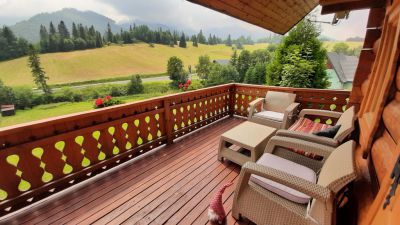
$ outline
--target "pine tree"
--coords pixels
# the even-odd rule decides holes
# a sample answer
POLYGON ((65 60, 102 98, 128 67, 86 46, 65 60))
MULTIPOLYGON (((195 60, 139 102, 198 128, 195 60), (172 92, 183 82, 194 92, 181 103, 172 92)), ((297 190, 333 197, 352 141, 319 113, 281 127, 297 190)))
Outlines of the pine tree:
POLYGON ((196 35, 193 35, 192 40, 192 44, 194 47, 198 47, 198 41, 196 35))
POLYGON ((228 46, 232 46, 232 44, 231 35, 229 34, 227 39, 225 43, 227 47, 228 46))
POLYGON ((56 35, 56 30, 52 22, 50 22, 49 31, 50 35, 56 35))
POLYGON ((40 28, 40 48, 41 52, 48 52, 49 44, 49 35, 45 26, 41 25, 40 28))
POLYGON ((237 67, 238 59, 237 50, 235 50, 231 57, 230 61, 230 65, 234 66, 235 68, 237 67))
POLYGON ((208 45, 213 45, 213 40, 211 34, 209 34, 208 41, 208 45))
POLYGON ((48 52, 58 52, 59 50, 59 38, 55 28, 52 22, 50 22, 49 31, 49 43, 48 52))
POLYGON ((50 95, 51 94, 51 90, 49 86, 47 84, 47 80, 49 79, 46 75, 45 71, 41 68, 40 62, 40 58, 36 50, 33 46, 34 45, 30 45, 29 48, 29 56, 28 60, 32 75, 34 79, 34 81, 38 88, 42 90, 46 95, 50 95))
POLYGON ((284 37, 281 43, 275 52, 275 56, 272 62, 268 65, 267 72, 267 85, 273 85, 309 88, 327 88, 330 83, 326 71, 326 50, 318 39, 319 31, 313 23, 306 19, 297 24, 296 27, 291 30, 288 35, 284 37))
POLYGON ((87 41, 87 26, 86 28, 81 24, 78 25, 78 30, 80 38, 85 39, 83 40, 87 41))
POLYGON ((63 39, 70 38, 70 34, 64 22, 62 21, 61 20, 58 26, 58 32, 62 40, 63 39))
POLYGON ((179 47, 184 48, 186 48, 187 47, 185 35, 186 34, 182 33, 179 43, 179 47))
POLYGON ((197 37, 198 41, 198 43, 205 44, 206 44, 206 39, 204 35, 203 34, 202 30, 201 29, 197 37))
POLYGON ((72 28, 72 34, 74 39, 80 38, 79 37, 79 33, 76 25, 73 21, 72 28))
POLYGON ((113 36, 114 36, 112 32, 110 24, 108 23, 107 27, 107 31, 106 35, 108 43, 109 42, 113 42, 113 38, 114 40, 113 36))
POLYGON ((96 31, 96 47, 98 48, 103 47, 103 40, 101 36, 100 32, 96 31))
POLYGON ((132 76, 129 85, 128 83, 127 93, 130 94, 136 94, 143 93, 144 89, 144 87, 142 83, 142 79, 141 79, 140 75, 136 75, 132 76))

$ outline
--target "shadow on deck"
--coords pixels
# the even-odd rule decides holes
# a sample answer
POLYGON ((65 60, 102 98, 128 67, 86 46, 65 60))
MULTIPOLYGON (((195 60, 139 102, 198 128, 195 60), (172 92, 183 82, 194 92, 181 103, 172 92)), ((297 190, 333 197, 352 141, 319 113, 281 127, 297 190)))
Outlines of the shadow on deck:
MULTIPOLYGON (((217 160, 217 151, 220 135, 244 120, 236 118, 227 118, 211 125, 207 128, 183 138, 170 146, 164 147, 155 153, 103 175, 99 178, 95 178, 86 183, 46 200, 3 221, 8 224, 136 224, 208 224, 207 211, 210 200, 219 187, 232 180, 237 181, 240 167, 231 163, 222 163, 217 160)), ((228 213, 227 224, 238 224, 231 215, 232 202, 235 185, 231 185, 224 193, 224 204, 226 212, 228 213)))

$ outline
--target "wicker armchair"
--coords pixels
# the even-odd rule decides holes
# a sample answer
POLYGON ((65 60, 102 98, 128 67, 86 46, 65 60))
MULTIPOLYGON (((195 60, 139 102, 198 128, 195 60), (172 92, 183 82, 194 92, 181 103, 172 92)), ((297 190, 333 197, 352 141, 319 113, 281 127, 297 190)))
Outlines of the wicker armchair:
MULTIPOLYGON (((290 225, 294 224, 299 225, 305 224, 326 225, 334 224, 335 212, 337 202, 335 198, 339 191, 356 178, 353 151, 356 142, 349 141, 336 148, 333 152, 329 147, 290 138, 274 137, 267 146, 264 155, 272 154, 275 158, 275 150, 280 148, 289 146, 293 148, 303 147, 308 144, 309 148, 306 150, 320 154, 330 154, 323 165, 319 174, 317 182, 316 176, 312 181, 298 176, 294 170, 277 169, 268 165, 262 165, 258 162, 247 162, 242 168, 237 186, 235 192, 232 213, 233 217, 238 219, 242 216, 258 224, 290 225), (253 180, 257 176, 268 181, 284 187, 283 190, 297 191, 309 198, 309 204, 298 203, 273 189, 267 189, 253 180)), ((298 167, 304 166, 299 164, 298 167)), ((282 158, 279 160, 287 160, 282 158)))
POLYGON ((295 131, 285 130, 280 130, 275 134, 278 136, 283 136, 287 137, 296 138, 308 141, 322 144, 334 147, 336 147, 342 143, 354 130, 354 122, 356 118, 354 108, 355 107, 351 107, 343 113, 325 110, 305 109, 302 110, 299 115, 299 118, 303 118, 309 115, 316 116, 322 116, 326 117, 339 118, 335 125, 341 125, 341 126, 334 138, 323 137, 311 134, 304 133, 295 131))
POLYGON ((259 98, 255 100, 250 103, 250 107, 248 119, 249 121, 265 125, 279 129, 287 129, 291 123, 297 113, 297 109, 300 103, 294 103, 296 96, 295 94, 282 92, 268 91, 265 98, 259 98), (261 104, 262 112, 256 112, 256 108, 261 104))

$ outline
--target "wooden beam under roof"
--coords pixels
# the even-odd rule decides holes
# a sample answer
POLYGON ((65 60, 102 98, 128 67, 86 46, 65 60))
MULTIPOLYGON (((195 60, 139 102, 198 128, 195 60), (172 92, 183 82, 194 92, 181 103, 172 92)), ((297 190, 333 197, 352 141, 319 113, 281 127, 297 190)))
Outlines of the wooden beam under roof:
POLYGON ((320 3, 322 7, 321 15, 334 13, 344 11, 357 10, 373 8, 381 8, 385 6, 385 1, 383 0, 344 0, 340 1, 336 0, 321 0, 320 3))

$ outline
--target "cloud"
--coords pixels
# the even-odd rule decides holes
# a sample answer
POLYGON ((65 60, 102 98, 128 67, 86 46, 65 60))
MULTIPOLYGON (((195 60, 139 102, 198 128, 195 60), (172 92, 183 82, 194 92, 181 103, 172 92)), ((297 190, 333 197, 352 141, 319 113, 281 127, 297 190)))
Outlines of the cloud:
MULTIPOLYGON (((52 12, 66 8, 75 8, 81 10, 91 10, 111 18, 118 23, 121 23, 129 21, 138 20, 161 24, 172 25, 178 28, 196 30, 202 29, 215 31, 223 27, 230 27, 233 31, 237 26, 247 31, 254 36, 258 37, 270 34, 266 30, 223 14, 189 2, 185 0, 148 0, 144 1, 140 0, 0 0, 0 23, 11 25, 23 19, 27 19, 35 14, 43 12, 52 12)), ((343 40, 349 37, 358 36, 364 36, 366 23, 368 16, 368 10, 351 12, 349 20, 343 21, 337 26, 322 24, 322 34, 336 39, 343 40)), ((318 20, 332 21, 333 14, 326 16, 318 16, 318 20)))

